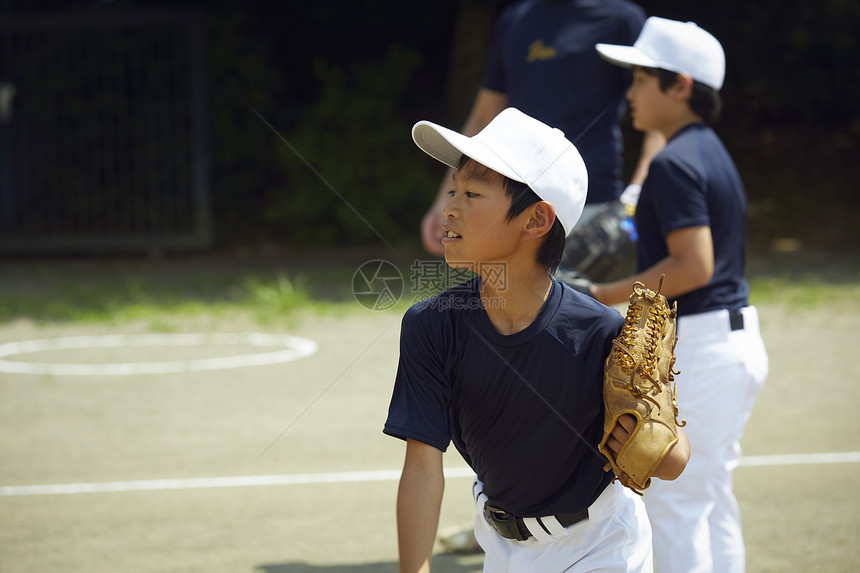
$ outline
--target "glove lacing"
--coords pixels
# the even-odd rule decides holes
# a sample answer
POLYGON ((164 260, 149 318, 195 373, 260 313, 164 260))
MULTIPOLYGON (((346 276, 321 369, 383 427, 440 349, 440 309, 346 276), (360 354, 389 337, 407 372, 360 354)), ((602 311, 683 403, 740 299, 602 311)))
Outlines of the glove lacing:
MULTIPOLYGON (((625 387, 635 397, 644 399, 656 405, 659 411, 661 405, 650 396, 660 394, 661 388, 657 368, 658 356, 657 351, 663 329, 669 313, 668 305, 655 303, 663 285, 664 275, 661 276, 657 292, 647 289, 642 282, 636 281, 633 286, 634 294, 641 299, 645 299, 650 303, 649 316, 645 323, 642 360, 637 362, 634 353, 629 349, 635 347, 639 324, 642 317, 643 306, 632 301, 628 307, 620 337, 623 341, 613 340, 613 358, 616 364, 629 378, 625 387), (634 382, 636 373, 650 382, 650 389, 645 389, 634 382)), ((686 421, 678 422, 678 414, 676 382, 673 388, 673 407, 676 424, 680 427, 686 426, 686 421)), ((679 372, 674 370, 675 358, 673 351, 668 370, 668 383, 672 383, 679 372)))

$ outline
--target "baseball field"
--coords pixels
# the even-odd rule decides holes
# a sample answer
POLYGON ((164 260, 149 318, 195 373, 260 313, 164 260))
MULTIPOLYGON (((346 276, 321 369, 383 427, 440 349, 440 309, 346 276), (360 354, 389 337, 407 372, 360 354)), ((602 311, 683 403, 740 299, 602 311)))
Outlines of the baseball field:
MULTIPOLYGON (((397 363, 400 317, 412 293, 410 255, 350 251, 333 260, 320 254, 110 260, 0 261, 0 573, 34 572, 389 573, 398 570, 394 505, 404 444, 381 433, 397 363), (402 273, 400 284, 389 275, 356 282, 356 270, 369 260, 385 260, 402 273)), ((857 572, 860 561, 860 423, 856 412, 860 399, 857 326, 860 315, 860 261, 855 253, 842 256, 800 252, 752 256, 749 273, 770 359, 770 374, 743 439, 744 458, 734 477, 742 511, 750 572, 857 572)), ((446 455, 447 479, 440 528, 471 522, 470 473, 453 449, 446 455)), ((434 571, 460 573, 481 571, 481 555, 439 554, 434 559, 434 571)), ((678 376, 679 400, 691 390, 678 376)))

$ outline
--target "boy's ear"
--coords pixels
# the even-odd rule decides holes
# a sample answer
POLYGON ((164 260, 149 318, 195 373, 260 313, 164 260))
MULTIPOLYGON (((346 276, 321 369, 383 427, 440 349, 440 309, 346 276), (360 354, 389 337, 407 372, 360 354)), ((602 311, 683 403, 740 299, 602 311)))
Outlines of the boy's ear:
POLYGON ((552 205, 544 201, 540 201, 529 207, 530 213, 524 232, 531 238, 538 238, 543 236, 551 230, 556 220, 556 215, 552 205))
POLYGON ((670 93, 680 100, 684 101, 689 100, 692 94, 694 80, 687 74, 677 74, 675 83, 670 88, 670 93))

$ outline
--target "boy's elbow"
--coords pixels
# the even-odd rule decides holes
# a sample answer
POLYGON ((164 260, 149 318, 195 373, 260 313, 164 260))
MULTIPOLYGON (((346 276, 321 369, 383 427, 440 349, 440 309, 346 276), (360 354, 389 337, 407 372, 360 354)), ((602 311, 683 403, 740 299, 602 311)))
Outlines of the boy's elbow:
POLYGON ((655 476, 662 480, 669 481, 675 480, 682 474, 688 463, 691 455, 691 448, 688 440, 683 430, 678 428, 678 440, 658 467, 655 476))
POLYGON ((685 266, 687 271, 685 279, 686 283, 682 289, 685 293, 705 287, 709 284, 713 276, 714 271, 713 264, 705 260, 695 259, 685 266))
POLYGON ((708 285, 712 279, 714 270, 712 265, 710 265, 705 261, 694 259, 675 259, 677 265, 672 272, 666 272, 666 281, 662 293, 668 297, 673 298, 695 291, 708 285))
POLYGON ((708 285, 713 277, 713 271, 714 273, 713 265, 710 266, 704 265, 699 268, 693 279, 696 284, 696 288, 702 288, 708 285))
POLYGON ((659 475, 656 476, 665 481, 672 481, 680 477, 686 467, 689 457, 683 458, 676 457, 665 460, 661 465, 659 475))

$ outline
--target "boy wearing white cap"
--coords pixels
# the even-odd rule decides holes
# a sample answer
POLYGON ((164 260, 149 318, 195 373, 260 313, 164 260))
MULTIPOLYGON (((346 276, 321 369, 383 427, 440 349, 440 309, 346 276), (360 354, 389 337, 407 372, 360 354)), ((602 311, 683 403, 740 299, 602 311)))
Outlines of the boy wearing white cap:
POLYGON ((607 61, 634 69, 634 81, 627 95, 635 129, 661 131, 668 144, 653 160, 641 192, 636 215, 638 234, 637 275, 611 283, 590 285, 590 294, 607 305, 625 302, 634 279, 653 285, 663 273, 666 278, 661 292, 678 306, 677 369, 683 373, 684 382, 678 394, 679 417, 687 420, 686 430, 694 453, 683 475, 672 484, 655 482, 644 497, 653 530, 655 566, 659 573, 743 572, 746 563, 738 506, 732 490, 732 472, 741 458, 739 440, 767 373, 767 355, 760 335, 756 309, 748 305, 749 286, 744 277, 746 192, 735 165, 715 132, 708 126, 718 115, 725 68, 724 51, 716 38, 694 24, 649 17, 633 46, 597 44, 596 49, 607 61))
MULTIPOLYGON (((603 362, 624 321, 618 313, 554 280, 550 274, 561 260, 565 237, 577 222, 585 202, 587 175, 582 158, 563 133, 509 107, 472 138, 424 121, 413 127, 413 139, 424 152, 455 169, 443 223, 446 262, 453 267, 474 270, 478 277, 411 307, 403 319, 397 376, 384 433, 406 440, 406 455, 398 493, 397 510, 401 571, 429 571, 444 485, 442 455, 452 443, 475 472, 476 538, 485 552, 484 571, 652 571, 650 527, 641 500, 602 469, 607 462, 597 449, 603 430, 603 362)), ((664 479, 677 478, 690 455, 683 430, 681 440, 653 475, 664 479)), ((619 450, 626 437, 622 431, 613 444, 619 450)))

